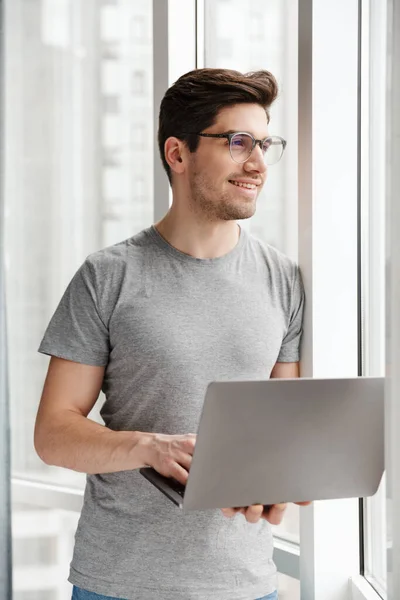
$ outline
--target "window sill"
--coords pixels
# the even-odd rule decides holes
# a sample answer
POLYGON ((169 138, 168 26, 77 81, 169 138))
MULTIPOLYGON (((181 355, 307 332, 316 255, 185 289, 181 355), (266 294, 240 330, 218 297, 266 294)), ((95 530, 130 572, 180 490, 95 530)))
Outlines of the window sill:
POLYGON ((360 576, 355 576, 350 579, 351 600, 380 600, 383 598, 375 590, 365 577, 358 575, 360 576))
POLYGON ((279 572, 296 579, 300 579, 300 549, 299 544, 279 537, 274 537, 274 553, 273 558, 279 572))
POLYGON ((53 509, 59 509, 80 512, 82 508, 83 500, 83 490, 65 487, 48 483, 25 480, 21 478, 14 477, 11 479, 12 485, 12 503, 25 504, 53 509))

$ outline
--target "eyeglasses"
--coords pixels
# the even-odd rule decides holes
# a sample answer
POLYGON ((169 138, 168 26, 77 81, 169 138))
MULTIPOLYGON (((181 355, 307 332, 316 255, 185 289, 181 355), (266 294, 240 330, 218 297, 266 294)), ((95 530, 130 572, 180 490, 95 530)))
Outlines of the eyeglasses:
POLYGON ((268 137, 262 140, 255 139, 250 133, 244 132, 237 132, 233 133, 223 133, 219 134, 203 133, 194 133, 194 135, 211 138, 224 138, 228 140, 231 159, 237 163, 242 163, 247 162, 257 143, 261 150, 266 164, 271 165, 276 164, 282 156, 287 143, 284 139, 278 136, 268 137))

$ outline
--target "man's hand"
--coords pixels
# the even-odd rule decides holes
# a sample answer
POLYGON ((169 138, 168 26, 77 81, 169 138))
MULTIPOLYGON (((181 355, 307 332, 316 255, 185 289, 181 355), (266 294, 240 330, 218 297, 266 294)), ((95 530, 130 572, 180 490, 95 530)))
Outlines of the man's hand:
POLYGON ((154 468, 157 472, 166 477, 172 477, 184 485, 186 484, 194 450, 196 439, 196 434, 177 435, 149 434, 144 443, 144 460, 147 466, 154 468))
MULTIPOLYGON (((283 518, 288 503, 282 503, 267 506, 261 505, 253 505, 248 507, 234 508, 223 508, 222 511, 225 516, 230 518, 239 513, 243 514, 248 522, 253 523, 257 523, 260 519, 264 519, 273 525, 279 525, 283 518)), ((298 502, 294 503, 303 506, 311 505, 311 502, 298 502)))

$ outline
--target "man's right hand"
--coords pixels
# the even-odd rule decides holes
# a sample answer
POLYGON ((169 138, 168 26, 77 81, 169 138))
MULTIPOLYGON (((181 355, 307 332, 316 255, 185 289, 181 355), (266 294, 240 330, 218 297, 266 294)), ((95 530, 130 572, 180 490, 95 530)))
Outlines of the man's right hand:
POLYGON ((165 434, 150 434, 146 441, 144 457, 146 465, 153 468, 162 475, 168 477, 172 477, 184 485, 186 484, 194 450, 196 439, 196 434, 176 435, 166 435, 165 434))

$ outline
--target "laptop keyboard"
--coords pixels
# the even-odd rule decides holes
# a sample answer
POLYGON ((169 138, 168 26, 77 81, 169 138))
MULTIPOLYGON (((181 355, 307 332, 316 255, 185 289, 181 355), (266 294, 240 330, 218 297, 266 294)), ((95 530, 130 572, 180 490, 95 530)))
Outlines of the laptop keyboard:
POLYGON ((183 498, 185 490, 185 486, 176 480, 171 478, 169 481, 169 484, 171 488, 175 491, 183 498))

